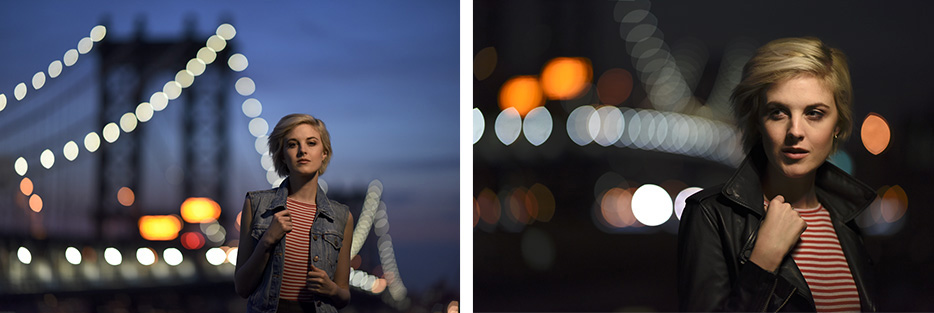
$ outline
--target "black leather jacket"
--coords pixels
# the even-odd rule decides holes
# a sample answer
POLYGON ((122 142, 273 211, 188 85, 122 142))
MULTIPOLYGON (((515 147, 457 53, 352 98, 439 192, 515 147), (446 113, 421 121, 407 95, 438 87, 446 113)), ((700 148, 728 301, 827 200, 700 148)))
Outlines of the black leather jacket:
MULTIPOLYGON (((768 162, 761 147, 754 148, 732 177, 723 185, 706 189, 687 199, 680 223, 678 249, 678 290, 681 311, 816 311, 810 289, 789 252, 774 275, 748 260, 755 244, 757 231, 764 214, 760 175, 768 162)), ((862 311, 876 311, 871 273, 871 260, 862 242, 859 229, 854 220, 857 215, 868 207, 877 195, 873 190, 827 161, 817 171, 815 184, 818 199, 828 211, 858 290, 862 311)))

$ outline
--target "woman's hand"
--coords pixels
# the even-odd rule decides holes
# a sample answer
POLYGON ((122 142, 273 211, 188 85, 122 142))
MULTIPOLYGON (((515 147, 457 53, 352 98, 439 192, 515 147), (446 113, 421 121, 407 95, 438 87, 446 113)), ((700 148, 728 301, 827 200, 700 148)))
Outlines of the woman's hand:
POLYGON ((307 273, 307 286, 309 290, 317 294, 332 297, 337 294, 339 287, 328 275, 325 271, 310 264, 312 270, 307 273))
POLYGON ((766 270, 773 273, 777 270, 782 260, 797 242, 800 236, 807 227, 806 223, 794 209, 784 201, 784 196, 778 195, 770 201, 766 209, 766 215, 758 231, 757 238, 750 260, 766 270))
POLYGON ((292 230, 292 222, 288 208, 281 211, 276 213, 275 213, 269 227, 262 238, 267 247, 270 247, 274 245, 287 233, 292 230))

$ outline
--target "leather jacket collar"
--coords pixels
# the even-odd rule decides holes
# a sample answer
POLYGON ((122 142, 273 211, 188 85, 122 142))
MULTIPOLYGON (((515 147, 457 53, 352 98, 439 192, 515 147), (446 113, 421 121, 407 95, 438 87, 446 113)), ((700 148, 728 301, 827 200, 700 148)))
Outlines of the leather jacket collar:
MULTIPOLYGON (((819 200, 831 213, 836 219, 845 224, 851 221, 869 206, 876 196, 875 191, 829 162, 824 162, 817 170, 815 181, 817 195, 819 200)), ((756 145, 734 174, 724 185, 721 192, 727 198, 763 217, 765 212, 761 204, 763 192, 761 186, 761 177, 768 162, 763 149, 761 145, 756 145)))

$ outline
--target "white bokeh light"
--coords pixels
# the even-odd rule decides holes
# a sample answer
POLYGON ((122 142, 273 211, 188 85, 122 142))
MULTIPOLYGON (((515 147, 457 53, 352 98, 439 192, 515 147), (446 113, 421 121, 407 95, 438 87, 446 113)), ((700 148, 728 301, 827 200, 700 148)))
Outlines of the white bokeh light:
POLYGON ((14 169, 16 173, 20 176, 24 176, 27 172, 28 168, 28 164, 24 157, 18 157, 14 163, 14 169))
POLYGON ((632 212, 636 219, 641 223, 647 226, 657 226, 662 224, 668 220, 672 214, 673 208, 673 204, 670 195, 661 186, 650 184, 645 184, 637 189, 633 195, 632 200, 632 212))
POLYGON ((121 265, 122 261, 122 255, 118 249, 111 247, 107 247, 104 252, 104 258, 107 263, 113 266, 121 265))
POLYGON ((605 147, 616 143, 620 138, 623 132, 625 124, 622 113, 616 106, 603 106, 596 111, 601 122, 597 133, 594 137, 594 142, 605 147))
POLYGON ((248 117, 253 118, 258 117, 262 112, 262 107, 261 102, 254 98, 248 98, 243 102, 242 106, 242 110, 244 114, 248 117))
POLYGON ((192 85, 192 84, 194 80, 194 75, 192 75, 192 73, 185 69, 178 71, 175 77, 175 81, 179 83, 182 88, 186 88, 192 85))
POLYGON ((207 250, 205 255, 208 262, 213 265, 217 266, 222 264, 226 260, 227 256, 225 251, 219 248, 215 247, 207 250))
POLYGON ((473 142, 475 145, 484 133, 485 123, 484 117, 481 111, 477 108, 473 108, 473 142))
POLYGON ((171 266, 176 266, 182 263, 183 259, 184 259, 182 253, 176 248, 168 248, 164 250, 163 257, 166 263, 171 266))
POLYGON ((504 144, 508 145, 512 144, 518 137, 522 127, 522 123, 521 118, 518 112, 515 108, 511 107, 500 112, 495 121, 494 125, 496 137, 504 144))
POLYGON ((40 162, 43 167, 47 169, 49 169, 54 165, 55 157, 53 152, 49 149, 46 149, 41 153, 40 158, 40 162))
POLYGON ((175 81, 168 81, 163 87, 163 93, 165 93, 168 100, 172 100, 176 99, 181 95, 182 89, 181 84, 175 81))
POLYGON ((26 96, 27 92, 27 88, 26 84, 21 82, 21 83, 17 84, 14 89, 14 96, 18 102, 19 101, 21 100, 26 96))
POLYGON ((553 129, 553 122, 552 117, 548 110, 544 106, 540 106, 528 111, 522 124, 523 128, 523 133, 528 141, 534 146, 538 146, 544 143, 550 136, 553 129))
POLYGON ((64 145, 63 150, 63 154, 65 158, 69 161, 73 161, 78 155, 80 150, 78 144, 73 141, 69 141, 64 145))
POLYGON ((264 136, 261 136, 257 137, 254 143, 254 147, 255 149, 260 155, 267 154, 268 150, 268 136, 262 135, 264 136))
POLYGON ((146 247, 142 247, 137 250, 136 256, 139 263, 145 266, 148 266, 154 264, 156 260, 156 256, 152 249, 146 247))
POLYGON ((102 133, 103 139, 109 143, 112 143, 119 139, 120 131, 119 126, 115 123, 111 122, 104 126, 102 133))
POLYGON ((22 246, 18 248, 17 253, 17 257, 20 262, 24 264, 30 264, 32 260, 32 255, 30 251, 26 248, 22 246))
POLYGON ((128 112, 121 117, 120 122, 120 127, 123 131, 127 133, 131 132, 135 130, 138 124, 138 120, 134 113, 128 112))
POLYGON ((71 49, 65 52, 63 59, 63 62, 66 67, 69 67, 73 65, 77 62, 79 55, 78 51, 75 49, 71 49))
POLYGON ((684 209, 686 204, 685 200, 692 195, 704 189, 703 188, 697 187, 688 187, 678 193, 675 200, 674 204, 674 208, 675 214, 678 220, 680 220, 684 209))
POLYGON ((86 150, 93 153, 94 152, 100 147, 100 139, 99 135, 95 132, 90 132, 85 136, 84 143, 86 150))
POLYGON ((217 35, 213 35, 207 40, 206 45, 208 47, 212 49, 217 52, 219 52, 223 50, 226 46, 226 40, 217 35))
POLYGON ((581 146, 586 145, 593 141, 593 137, 590 134, 590 121, 593 115, 597 114, 595 109, 592 106, 587 105, 581 106, 575 109, 569 114, 567 122, 567 128, 568 134, 572 141, 581 146))
POLYGON ((268 131, 268 124, 265 119, 261 118, 253 118, 249 123, 249 130, 251 134, 255 137, 265 136, 268 131))
POLYGON ((148 122, 153 116, 154 112, 153 108, 151 104, 147 102, 141 102, 137 107, 135 111, 135 115, 139 122, 148 122))
POLYGON ((66 261, 73 265, 77 265, 81 263, 82 259, 81 253, 80 252, 77 248, 73 247, 68 247, 65 251, 65 255, 66 261))
POLYGON ((197 58, 191 58, 186 65, 186 70, 188 70, 192 75, 196 77, 204 73, 206 68, 206 64, 201 60, 197 58))
POLYGON ((82 54, 86 54, 87 53, 92 49, 94 41, 89 37, 85 37, 81 39, 80 38, 77 48, 78 53, 82 54))
POLYGON ((150 102, 149 102, 155 112, 164 110, 168 104, 168 98, 165 93, 160 91, 161 92, 156 92, 150 96, 150 102))
POLYGON ((93 27, 91 31, 90 32, 90 37, 94 42, 98 42, 102 40, 106 35, 106 31, 107 31, 106 27, 102 25, 98 25, 94 27, 93 27))
POLYGON ((230 69, 236 72, 240 72, 245 70, 249 64, 248 60, 243 54, 237 53, 233 55, 228 59, 228 65, 230 69))
POLYGON ((46 81, 46 76, 44 72, 37 72, 33 77, 32 82, 33 88, 37 90, 41 88, 45 85, 46 81))
POLYGON ((226 23, 219 25, 217 29, 216 30, 216 35, 225 40, 230 40, 235 37, 236 33, 236 29, 230 24, 226 23))
POLYGON ((209 64, 213 63, 216 59, 216 52, 215 52, 211 49, 207 47, 202 47, 196 54, 198 59, 202 60, 205 64, 209 64))
POLYGON ((5 108, 7 103, 7 99, 5 94, 0 93, 0 111, 3 111, 5 108))
POLYGON ((255 91, 255 84, 251 78, 247 77, 242 77, 236 81, 235 86, 236 91, 241 95, 248 96, 252 95, 255 91))
POLYGON ((51 62, 48 68, 49 76, 50 78, 54 78, 58 77, 61 73, 63 68, 61 61, 57 60, 56 60, 52 62, 51 62))

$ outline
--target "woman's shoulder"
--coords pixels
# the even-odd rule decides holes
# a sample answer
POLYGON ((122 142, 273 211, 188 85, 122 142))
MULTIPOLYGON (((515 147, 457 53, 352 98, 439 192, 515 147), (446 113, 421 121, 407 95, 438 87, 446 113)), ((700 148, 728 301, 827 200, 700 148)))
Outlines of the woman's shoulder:
POLYGON ((720 184, 712 187, 705 188, 697 192, 690 196, 685 200, 686 204, 700 204, 711 201, 716 201, 716 198, 720 196, 724 185, 720 184))

